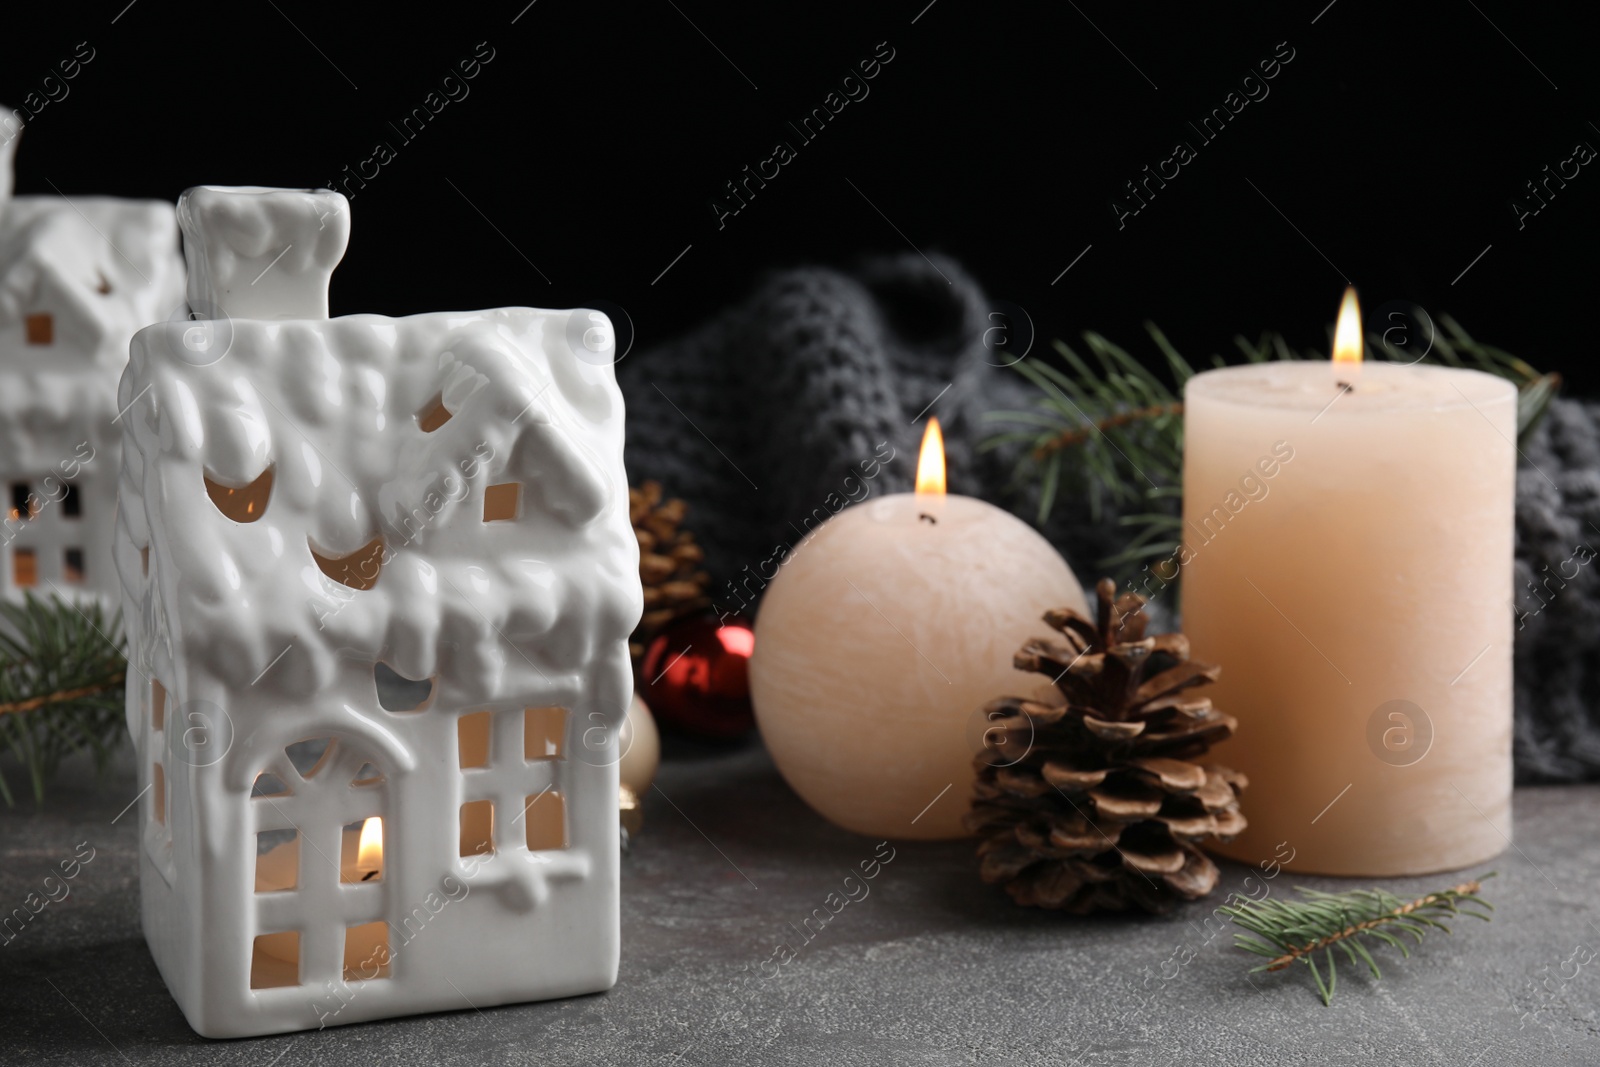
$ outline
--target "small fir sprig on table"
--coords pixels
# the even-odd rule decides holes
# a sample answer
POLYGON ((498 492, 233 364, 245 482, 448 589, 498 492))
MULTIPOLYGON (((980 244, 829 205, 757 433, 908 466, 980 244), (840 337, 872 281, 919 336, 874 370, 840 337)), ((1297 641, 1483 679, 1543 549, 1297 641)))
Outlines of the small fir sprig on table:
POLYGON ((1492 906, 1479 895, 1482 881, 1494 875, 1492 871, 1482 877, 1409 901, 1377 888, 1336 894, 1296 887, 1301 899, 1248 901, 1218 909, 1236 924, 1252 932, 1236 934, 1234 946, 1267 958, 1267 962, 1251 969, 1251 973, 1283 970, 1298 962, 1308 966, 1325 1005, 1330 1003, 1337 986, 1336 947, 1354 964, 1364 964, 1376 980, 1381 978, 1380 968, 1364 942, 1377 941, 1398 949, 1404 958, 1410 955, 1407 936, 1420 943, 1431 928, 1451 932, 1442 920, 1464 914, 1490 922, 1492 906), (1323 958, 1323 968, 1316 963, 1319 953, 1323 958))
MULTIPOLYGON (((91 753, 97 772, 102 771, 124 735, 124 682, 126 667, 120 631, 120 614, 108 619, 97 603, 74 604, 54 595, 47 600, 28 595, 22 604, 0 603, 0 741, 27 771, 35 804, 43 804, 45 781, 66 757, 84 749, 91 753)), ((10 784, 0 773, 0 798, 10 807, 16 803, 10 784)))
MULTIPOLYGON (((1042 526, 1063 494, 1081 497, 1091 519, 1098 521, 1110 510, 1131 533, 1122 551, 1097 563, 1118 573, 1173 555, 1180 539, 1184 384, 1198 371, 1152 322, 1145 326, 1166 364, 1166 375, 1149 369, 1123 349, 1096 332, 1083 333, 1088 359, 1060 340, 1054 346, 1064 366, 1040 359, 1022 360, 1012 366, 1040 390, 1032 410, 988 412, 985 420, 1010 427, 982 442, 985 450, 1012 444, 1024 445, 1015 469, 1016 484, 1038 484, 1037 522, 1042 526)), ((1519 445, 1536 425, 1561 385, 1560 375, 1542 372, 1502 349, 1475 341, 1451 316, 1441 315, 1426 357, 1427 363, 1475 369, 1506 378, 1518 386, 1519 445)), ((1253 343, 1238 335, 1234 341, 1245 362, 1328 358, 1323 352, 1294 350, 1279 334, 1268 332, 1253 343)), ((1367 336, 1368 356, 1401 363, 1417 362, 1416 356, 1375 331, 1367 336)), ((1212 367, 1230 362, 1214 354, 1212 367)))

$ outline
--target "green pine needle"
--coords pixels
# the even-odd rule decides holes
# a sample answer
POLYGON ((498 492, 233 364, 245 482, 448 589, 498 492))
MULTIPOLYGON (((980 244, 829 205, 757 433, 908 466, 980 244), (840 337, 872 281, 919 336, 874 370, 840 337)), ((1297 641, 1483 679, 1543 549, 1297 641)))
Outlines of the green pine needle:
MULTIPOLYGON (((1032 410, 988 412, 984 419, 1006 427, 979 446, 986 450, 1017 444, 1023 446, 1015 472, 1016 483, 1038 485, 1037 523, 1044 524, 1061 498, 1079 499, 1095 522, 1112 509, 1131 530, 1129 547, 1098 564, 1115 572, 1131 572, 1148 560, 1170 557, 1177 550, 1181 526, 1177 502, 1181 493, 1183 441, 1182 387, 1197 372, 1152 322, 1144 325, 1165 363, 1165 374, 1150 370, 1124 350, 1095 332, 1084 333, 1087 357, 1060 340, 1054 344, 1062 365, 1038 359, 1020 361, 1013 367, 1039 390, 1032 410)), ((1426 362, 1475 369, 1506 378, 1518 386, 1519 445, 1543 417, 1561 382, 1559 374, 1544 374, 1504 350, 1474 341, 1453 318, 1442 314, 1426 362)), ((1234 339, 1244 362, 1327 358, 1322 352, 1293 350, 1279 334, 1265 333, 1254 344, 1241 336, 1234 339)), ((1406 364, 1417 358, 1389 342, 1381 332, 1367 337, 1369 356, 1406 364)), ((1221 356, 1212 356, 1211 365, 1226 365, 1221 356)))
POLYGON ((1410 955, 1409 937, 1419 945, 1430 928, 1451 932, 1443 920, 1465 915, 1489 921, 1492 906, 1479 895, 1482 881, 1495 876, 1494 871, 1460 885, 1408 901, 1382 890, 1370 889, 1335 894, 1297 887, 1299 899, 1248 901, 1223 906, 1218 910, 1250 933, 1235 934, 1235 947, 1267 958, 1267 962, 1253 968, 1251 973, 1283 970, 1297 962, 1307 966, 1325 1005, 1330 1003, 1337 986, 1336 948, 1354 965, 1364 965, 1375 979, 1381 979, 1381 970, 1364 942, 1374 941, 1397 949, 1404 958, 1410 955))
MULTIPOLYGON (((47 600, 28 595, 23 604, 0 603, 0 740, 27 772, 35 804, 43 804, 45 781, 67 756, 86 750, 91 753, 97 773, 102 772, 124 736, 124 678, 126 666, 120 631, 120 613, 108 620, 97 603, 75 604, 54 595, 47 600)), ((10 783, 0 773, 0 796, 9 808, 16 803, 10 783)))

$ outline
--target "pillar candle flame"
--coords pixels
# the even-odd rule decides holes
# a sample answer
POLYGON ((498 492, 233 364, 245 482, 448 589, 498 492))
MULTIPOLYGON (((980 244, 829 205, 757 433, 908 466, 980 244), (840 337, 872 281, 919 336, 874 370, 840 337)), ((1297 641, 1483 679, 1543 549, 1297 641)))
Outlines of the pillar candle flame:
POLYGON ((946 491, 945 459, 941 428, 937 418, 930 418, 921 446, 916 475, 915 492, 919 494, 944 495, 946 491))
POLYGON ((1361 316, 1355 288, 1351 286, 1345 290, 1337 320, 1332 350, 1332 361, 1336 364, 1355 364, 1357 370, 1363 359, 1363 346, 1361 316))

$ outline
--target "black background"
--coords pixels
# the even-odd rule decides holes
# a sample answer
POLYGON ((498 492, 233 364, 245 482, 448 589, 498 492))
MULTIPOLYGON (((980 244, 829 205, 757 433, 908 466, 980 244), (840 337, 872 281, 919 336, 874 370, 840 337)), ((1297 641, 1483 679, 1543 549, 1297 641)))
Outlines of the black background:
POLYGON ((1589 305, 1600 168, 1590 164, 1520 230, 1509 202, 1581 140, 1600 147, 1591 26, 1580 13, 1484 0, 1405 6, 1361 0, 1228 5, 1226 13, 1191 5, 973 2, 707 4, 704 0, 648 0, 627 4, 548 0, 410 7, 257 0, 224 4, 120 0, 7 12, 0 43, 0 100, 16 106, 86 40, 96 56, 30 124, 17 157, 17 192, 173 197, 190 184, 325 185, 387 140, 398 153, 354 199, 352 244, 333 286, 334 314, 611 302, 628 310, 643 349, 682 331, 747 292, 762 269, 815 261, 848 267, 864 254, 912 247, 956 256, 995 297, 1026 309, 1041 341, 1094 328, 1152 357, 1140 322, 1154 319, 1191 358, 1232 350, 1232 336, 1277 328, 1298 345, 1324 345, 1345 280, 1358 284, 1368 310, 1397 299, 1456 316, 1474 335, 1567 376, 1571 393, 1600 391, 1581 310, 1589 305), (1282 41, 1296 56, 1209 146, 1184 125, 1214 107, 1282 41), (802 145, 789 128, 886 40, 895 57, 812 143, 802 145), (410 144, 391 128, 482 42, 495 56, 410 144), (1199 156, 1120 230, 1109 202, 1183 138, 1199 156), (742 169, 767 157, 781 139, 799 155, 721 230, 709 204, 742 169))

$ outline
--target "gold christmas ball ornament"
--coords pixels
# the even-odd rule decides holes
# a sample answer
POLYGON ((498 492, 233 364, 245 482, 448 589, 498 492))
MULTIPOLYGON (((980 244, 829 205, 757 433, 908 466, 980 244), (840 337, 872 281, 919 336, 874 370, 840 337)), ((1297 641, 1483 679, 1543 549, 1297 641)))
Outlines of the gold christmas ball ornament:
POLYGON ((660 742, 658 730, 650 711, 642 699, 635 693, 619 735, 619 747, 622 754, 619 764, 620 784, 630 789, 635 798, 640 798, 649 790, 658 769, 660 760, 660 742))

